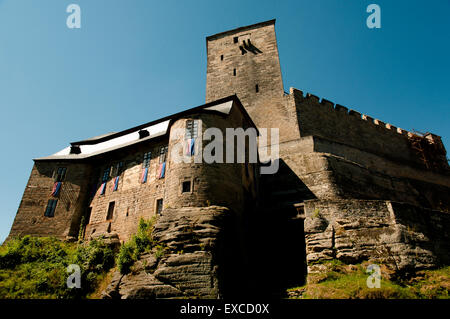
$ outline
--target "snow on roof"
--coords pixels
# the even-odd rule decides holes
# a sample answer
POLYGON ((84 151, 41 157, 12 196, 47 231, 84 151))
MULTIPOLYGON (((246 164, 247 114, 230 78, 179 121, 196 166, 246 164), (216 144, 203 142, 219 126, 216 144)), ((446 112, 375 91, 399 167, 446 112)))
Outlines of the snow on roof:
MULTIPOLYGON (((131 132, 127 134, 110 139, 103 142, 92 144, 79 145, 81 152, 80 154, 70 154, 71 147, 69 146, 50 156, 37 159, 37 160, 52 159, 80 159, 94 156, 130 145, 134 144, 166 134, 170 120, 165 121, 131 132), (139 133, 140 130, 147 130, 150 134, 144 138, 140 138, 139 133)), ((87 141, 93 140, 91 139, 86 140, 87 141)))
MULTIPOLYGON (((117 133, 110 133, 87 139, 77 142, 71 143, 71 145, 47 157, 36 158, 35 160, 52 160, 83 159, 108 152, 155 138, 166 134, 171 120, 175 119, 183 115, 198 111, 206 111, 219 112, 228 115, 233 107, 235 100, 240 101, 235 97, 232 96, 194 108, 145 124, 117 133), (139 133, 142 129, 148 131, 149 135, 141 138, 139 133), (77 153, 70 153, 73 146, 79 148, 77 153)), ((245 110, 239 102, 240 109, 248 116, 245 110)))

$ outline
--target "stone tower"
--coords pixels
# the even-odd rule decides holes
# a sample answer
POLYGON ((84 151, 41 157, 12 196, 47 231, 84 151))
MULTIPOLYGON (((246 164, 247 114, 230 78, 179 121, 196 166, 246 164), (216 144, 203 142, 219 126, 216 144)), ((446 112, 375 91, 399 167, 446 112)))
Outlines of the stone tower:
POLYGON ((236 94, 259 129, 276 127, 280 129, 280 141, 292 140, 298 137, 298 129, 291 130, 297 125, 292 120, 295 116, 295 109, 286 107, 286 100, 283 85, 275 31, 275 19, 243 27, 213 35, 206 38, 207 46, 207 73, 206 102, 208 102, 231 95, 236 94))

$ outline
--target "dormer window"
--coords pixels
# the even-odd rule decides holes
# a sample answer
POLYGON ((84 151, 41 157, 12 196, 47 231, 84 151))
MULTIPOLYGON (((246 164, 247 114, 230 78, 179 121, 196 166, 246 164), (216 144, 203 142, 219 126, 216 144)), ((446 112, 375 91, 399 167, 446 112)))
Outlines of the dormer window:
POLYGON ((81 149, 79 145, 75 145, 71 146, 70 150, 70 154, 79 154, 81 153, 81 149))
POLYGON ((139 138, 141 139, 149 136, 150 135, 148 130, 140 130, 139 133, 139 138))

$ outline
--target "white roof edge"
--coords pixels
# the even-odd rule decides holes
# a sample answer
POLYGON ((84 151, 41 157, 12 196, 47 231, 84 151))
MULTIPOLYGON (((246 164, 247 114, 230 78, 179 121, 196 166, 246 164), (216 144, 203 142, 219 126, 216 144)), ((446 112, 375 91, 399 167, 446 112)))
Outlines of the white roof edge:
POLYGON ((231 100, 220 104, 205 108, 205 110, 213 111, 217 111, 224 114, 229 114, 233 105, 234 101, 231 100))
MULTIPOLYGON (((79 145, 81 152, 80 154, 70 154, 71 146, 69 146, 49 156, 32 159, 35 160, 67 160, 84 159, 105 153, 152 139, 153 138, 161 136, 167 133, 168 127, 171 119, 139 129, 127 134, 101 142, 92 144, 81 144, 79 145), (140 140, 138 132, 141 130, 147 130, 150 135, 140 140)), ((235 101, 232 100, 216 105, 204 108, 207 111, 214 111, 229 115, 235 101)), ((84 140, 86 141, 96 139, 94 138, 84 140)), ((106 136, 110 133, 99 136, 106 136)))

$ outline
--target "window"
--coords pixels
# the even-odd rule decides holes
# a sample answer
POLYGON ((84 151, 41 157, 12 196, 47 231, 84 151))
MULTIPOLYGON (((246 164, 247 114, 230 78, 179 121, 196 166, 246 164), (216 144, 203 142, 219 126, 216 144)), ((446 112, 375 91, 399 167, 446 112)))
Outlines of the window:
POLYGON ((186 130, 185 139, 188 140, 194 138, 196 138, 198 135, 198 121, 194 120, 187 120, 186 123, 186 130))
POLYGON ((150 135, 148 130, 141 130, 137 133, 139 133, 139 138, 141 139, 149 136, 150 135))
POLYGON ((233 76, 236 76, 236 69, 233 69, 233 76))
POLYGON ((223 61, 224 57, 225 56, 221 55, 221 61, 223 61))
POLYGON ((59 167, 55 172, 54 177, 55 175, 54 180, 56 182, 60 182, 64 181, 67 169, 64 167, 59 167))
POLYGON ((238 37, 234 37, 233 39, 234 43, 238 43, 238 37))
POLYGON ((72 145, 70 149, 70 154, 79 154, 81 153, 81 149, 80 146, 76 145, 72 145))
POLYGON ((168 146, 162 146, 160 150, 160 157, 159 161, 160 165, 161 163, 165 163, 166 161, 168 150, 168 146))
POLYGON ((156 205, 156 212, 157 214, 161 214, 163 207, 163 199, 158 199, 156 205))
POLYGON ((102 176, 102 180, 103 184, 105 181, 106 183, 110 175, 111 167, 109 167, 105 169, 102 176))
POLYGON ((183 193, 187 193, 191 192, 191 182, 189 181, 184 181, 182 184, 182 191, 183 193))
POLYGON ((146 152, 145 154, 144 152, 143 163, 143 168, 148 168, 150 164, 151 156, 151 152, 146 152))
POLYGON ((114 201, 112 202, 110 202, 108 208, 106 220, 111 220, 113 218, 115 203, 114 201))
POLYGON ((259 91, 259 87, 258 84, 256 84, 255 89, 256 93, 260 92, 259 91))
POLYGON ((84 223, 84 225, 85 225, 89 224, 92 211, 92 207, 89 207, 87 211, 86 216, 84 223))
POLYGON ((296 219, 297 218, 305 219, 305 215, 304 204, 302 203, 297 203, 299 204, 294 204, 294 208, 296 209, 297 213, 296 219))
POLYGON ((114 165, 114 176, 120 176, 123 171, 124 163, 122 162, 118 162, 118 163, 114 165))
POLYGON ((52 199, 51 198, 48 202, 44 215, 44 216, 49 217, 54 217, 54 215, 57 203, 58 200, 52 199))

